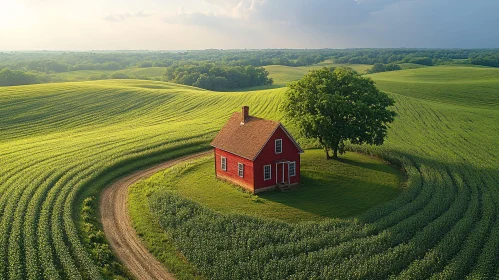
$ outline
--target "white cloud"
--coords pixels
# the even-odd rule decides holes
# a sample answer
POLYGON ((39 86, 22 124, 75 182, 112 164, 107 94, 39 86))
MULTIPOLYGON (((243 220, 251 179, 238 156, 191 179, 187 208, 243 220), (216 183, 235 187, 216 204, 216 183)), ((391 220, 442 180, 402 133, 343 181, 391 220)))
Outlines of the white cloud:
POLYGON ((218 48, 293 48, 394 47, 499 47, 499 18, 496 14, 499 9, 499 1, 494 0, 275 0, 100 0, 0 0, 6 3, 0 11, 0 50, 17 49, 191 49, 218 48))

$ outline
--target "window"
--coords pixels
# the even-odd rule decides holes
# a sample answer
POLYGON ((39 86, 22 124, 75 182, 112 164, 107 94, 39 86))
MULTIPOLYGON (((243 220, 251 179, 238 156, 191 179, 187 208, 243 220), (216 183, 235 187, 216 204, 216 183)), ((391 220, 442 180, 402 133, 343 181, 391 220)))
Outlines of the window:
POLYGON ((239 177, 244 178, 244 164, 240 163, 238 163, 238 173, 239 177))
POLYGON ((282 153, 282 139, 276 139, 275 142, 275 153, 278 154, 282 153))
POLYGON ((221 168, 223 171, 227 171, 227 161, 226 157, 223 157, 222 155, 221 160, 221 168))
POLYGON ((295 176, 296 174, 296 162, 290 162, 289 165, 289 176, 295 176))
POLYGON ((270 180, 271 178, 271 165, 265 165, 264 168, 264 180, 270 180))

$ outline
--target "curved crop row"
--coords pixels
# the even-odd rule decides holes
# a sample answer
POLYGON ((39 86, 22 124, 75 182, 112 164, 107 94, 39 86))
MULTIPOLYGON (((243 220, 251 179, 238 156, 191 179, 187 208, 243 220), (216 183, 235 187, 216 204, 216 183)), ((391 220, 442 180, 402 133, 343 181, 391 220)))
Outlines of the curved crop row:
MULTIPOLYGON (((387 145, 377 148, 351 147, 389 159, 404 167, 408 175, 407 190, 394 200, 374 208, 355 219, 291 225, 284 223, 264 221, 237 215, 220 215, 175 195, 160 192, 151 202, 151 206, 163 226, 175 232, 175 244, 200 271, 210 278, 251 278, 294 279, 318 278, 383 279, 391 276, 402 278, 494 278, 499 274, 498 188, 499 150, 494 141, 498 137, 490 133, 498 130, 499 114, 486 108, 440 103, 393 93, 399 117, 390 132, 387 145)), ((274 119, 280 119, 278 111, 283 89, 254 92, 218 93, 169 84, 165 89, 154 89, 155 82, 131 81, 103 81, 99 82, 52 84, 0 88, 0 95, 0 245, 0 279, 99 279, 113 274, 96 253, 95 248, 80 231, 79 204, 87 195, 96 194, 107 184, 130 171, 185 153, 206 148, 210 140, 227 119, 229 113, 243 105, 250 105, 253 114, 274 119)))

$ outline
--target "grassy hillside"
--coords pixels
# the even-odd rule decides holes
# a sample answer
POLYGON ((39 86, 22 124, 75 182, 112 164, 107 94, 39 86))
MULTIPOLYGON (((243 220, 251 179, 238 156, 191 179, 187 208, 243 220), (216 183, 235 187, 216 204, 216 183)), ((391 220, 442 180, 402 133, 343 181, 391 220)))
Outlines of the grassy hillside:
POLYGON ((65 72, 55 74, 55 77, 63 81, 68 81, 72 82, 77 81, 85 81, 89 80, 92 75, 105 74, 110 75, 116 72, 121 72, 131 77, 139 76, 142 77, 147 77, 151 79, 161 79, 167 67, 150 67, 148 68, 133 68, 115 71, 103 70, 81 70, 77 71, 65 72))
POLYGON ((379 73, 375 75, 370 75, 381 89, 401 94, 407 96, 441 103, 475 107, 489 109, 499 109, 498 97, 499 81, 499 68, 468 66, 438 66, 434 67, 379 73))
POLYGON ((430 67, 428 66, 419 64, 409 63, 401 63, 399 64, 403 70, 412 69, 416 69, 430 67))
MULTIPOLYGON (((430 67, 372 75, 379 86, 396 98, 399 116, 389 133, 387 145, 364 150, 403 164, 408 172, 408 190, 390 202, 374 208, 354 219, 292 225, 280 222, 263 221, 243 216, 221 215, 178 196, 161 192, 141 207, 149 207, 174 237, 174 243, 197 268, 210 278, 342 278, 357 279, 393 277, 403 279, 412 278, 461 279, 466 277, 499 278, 499 226, 497 222, 499 199, 499 149, 497 145, 499 126, 499 80, 491 68, 430 67), (181 210, 187 215, 174 215, 181 210)), ((280 120, 278 108, 285 89, 227 93, 211 92, 167 83, 135 80, 103 81, 38 85, 0 88, 0 221, 0 279, 57 279, 100 278, 99 266, 108 261, 96 258, 86 249, 88 238, 78 219, 82 198, 95 194, 112 180, 142 166, 207 148, 209 142, 231 113, 245 104, 250 106, 253 114, 280 120)))
MULTIPOLYGON (((371 65, 357 64, 335 64, 330 61, 324 61, 324 62, 314 65, 309 66, 295 67, 276 65, 265 66, 264 68, 268 70, 271 76, 274 80, 274 86, 257 87, 253 89, 272 88, 277 88, 285 86, 289 82, 299 79, 309 71, 309 70, 316 69, 323 67, 337 67, 341 66, 350 67, 356 70, 360 73, 364 73, 368 69, 372 67, 371 65)), ((88 81, 92 75, 105 74, 110 75, 116 72, 122 72, 131 77, 139 76, 142 77, 147 77, 151 79, 161 79, 167 67, 150 67, 148 68, 133 68, 116 71, 94 70, 84 70, 60 73, 55 74, 55 77, 62 81, 88 81)))
POLYGON ((310 71, 310 70, 317 69, 324 67, 349 67, 354 69, 360 73, 365 73, 366 70, 371 68, 373 65, 355 64, 335 64, 330 61, 326 61, 315 65, 299 67, 292 67, 288 66, 276 65, 265 66, 265 69, 269 72, 269 76, 274 79, 274 87, 281 87, 286 86, 289 82, 294 81, 299 79, 310 71))

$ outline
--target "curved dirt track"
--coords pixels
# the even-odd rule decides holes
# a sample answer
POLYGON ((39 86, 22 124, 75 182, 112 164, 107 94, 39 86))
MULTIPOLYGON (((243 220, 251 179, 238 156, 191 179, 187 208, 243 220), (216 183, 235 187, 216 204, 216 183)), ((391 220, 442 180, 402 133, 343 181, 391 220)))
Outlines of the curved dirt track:
POLYGON ((196 158, 210 154, 210 152, 202 152, 162 163, 144 170, 138 171, 117 181, 103 191, 101 196, 99 205, 104 232, 107 239, 113 251, 132 274, 138 279, 175 279, 174 275, 167 271, 165 267, 145 248, 132 226, 129 217, 127 203, 129 186, 141 179, 148 177, 157 172, 184 161, 196 158))

